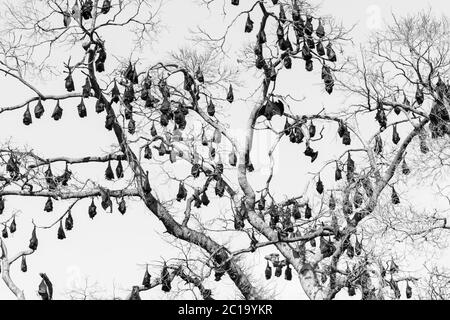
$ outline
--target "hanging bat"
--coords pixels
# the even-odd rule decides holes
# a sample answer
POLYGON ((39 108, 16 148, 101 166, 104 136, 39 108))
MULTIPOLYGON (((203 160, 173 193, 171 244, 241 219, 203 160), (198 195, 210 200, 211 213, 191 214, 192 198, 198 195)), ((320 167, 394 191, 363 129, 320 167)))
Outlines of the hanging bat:
POLYGON ((284 113, 284 105, 280 100, 274 101, 269 100, 257 111, 256 115, 256 119, 260 117, 261 116, 265 116, 269 121, 272 119, 273 115, 277 115, 282 116, 284 113))

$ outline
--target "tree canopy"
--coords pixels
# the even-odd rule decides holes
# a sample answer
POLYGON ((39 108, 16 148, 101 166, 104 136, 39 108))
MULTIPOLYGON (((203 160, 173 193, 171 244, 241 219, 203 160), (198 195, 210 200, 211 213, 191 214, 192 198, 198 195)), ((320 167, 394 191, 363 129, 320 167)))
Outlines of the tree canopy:
MULTIPOLYGON (((355 52, 351 29, 347 30, 333 17, 321 14, 321 8, 303 0, 239 1, 202 0, 197 5, 224 22, 213 31, 202 25, 192 31, 189 45, 170 52, 158 43, 158 35, 164 29, 163 2, 146 0, 112 1, 31 0, 5 3, 0 10, 4 19, 0 31, 0 72, 27 92, 0 106, 0 116, 14 122, 17 129, 47 127, 51 130, 51 157, 43 150, 14 141, 15 132, 0 133, 0 221, 3 226, 1 267, 2 279, 19 300, 26 296, 9 271, 21 262, 21 272, 27 272, 29 259, 40 254, 42 235, 54 232, 56 240, 64 240, 84 230, 76 227, 82 213, 92 221, 110 213, 129 216, 131 211, 142 216, 140 224, 149 223, 146 216, 153 216, 174 248, 173 253, 157 252, 161 259, 157 264, 144 264, 142 281, 129 288, 125 299, 138 300, 144 292, 160 289, 164 292, 190 290, 194 298, 213 299, 220 295, 220 282, 229 283, 243 299, 268 299, 276 296, 267 285, 274 277, 295 282, 309 299, 333 299, 338 296, 371 299, 425 298, 446 299, 446 271, 433 264, 411 272, 411 251, 444 249, 448 228, 448 177, 450 85, 448 81, 450 40, 448 20, 428 12, 406 17, 394 16, 394 24, 377 32, 355 52), (90 130, 96 133, 71 146, 77 156, 60 153, 57 146, 90 130), (10 234, 23 233, 30 237, 16 253, 9 250, 10 234), (18 211, 22 201, 39 203, 32 213, 18 211), (313 105, 312 95, 323 97, 327 105, 313 105)), ((56 289, 49 272, 40 272, 38 294, 44 300, 52 299, 56 289)), ((88 288, 71 292, 72 298, 94 298, 88 288)), ((136 247, 159 251, 149 243, 138 243, 136 247)))

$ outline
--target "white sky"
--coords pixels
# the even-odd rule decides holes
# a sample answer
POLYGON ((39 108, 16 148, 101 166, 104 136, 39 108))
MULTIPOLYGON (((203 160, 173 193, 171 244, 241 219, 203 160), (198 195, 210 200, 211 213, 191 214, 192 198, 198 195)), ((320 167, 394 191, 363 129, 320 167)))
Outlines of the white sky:
MULTIPOLYGON (((76 205, 72 212, 75 221, 73 231, 66 232, 67 239, 60 241, 56 239, 56 229, 38 231, 39 245, 37 252, 27 257, 28 271, 25 275, 20 270, 20 262, 12 266, 11 275, 19 287, 24 288, 27 299, 37 299, 36 289, 40 280, 38 272, 46 272, 54 283, 56 298, 61 298, 64 291, 85 276, 99 282, 110 294, 114 282, 118 289, 116 294, 123 297, 131 286, 141 282, 144 270, 142 264, 155 262, 171 258, 172 246, 160 238, 163 231, 160 223, 139 203, 128 200, 128 211, 123 217, 116 211, 112 214, 103 211, 97 201, 98 215, 91 222, 86 211, 90 200, 85 200, 76 205)), ((77 101, 63 102, 64 113, 61 121, 55 122, 50 117, 54 103, 45 103, 46 112, 42 120, 33 119, 33 124, 27 127, 22 125, 22 111, 0 114, 0 144, 12 137, 14 144, 28 146, 45 158, 58 155, 71 156, 100 155, 108 153, 110 144, 115 142, 113 135, 104 129, 104 114, 98 115, 90 107, 87 119, 79 119, 76 110, 77 101)), ((448 0, 422 1, 417 0, 377 1, 326 0, 321 2, 321 12, 332 15, 346 26, 357 25, 352 34, 356 47, 368 38, 370 31, 382 28, 390 18, 391 12, 398 14, 414 13, 432 7, 436 13, 449 12, 448 0)), ((165 2, 161 16, 166 28, 158 36, 158 41, 142 54, 151 63, 165 57, 166 52, 187 44, 188 30, 198 25, 207 25, 213 32, 223 30, 222 18, 204 8, 199 9, 194 0, 170 0, 165 2)), ((7 198, 5 212, 0 221, 4 220, 16 211, 18 231, 7 240, 10 255, 27 247, 31 231, 30 219, 34 217, 39 225, 48 225, 66 209, 68 203, 54 202, 54 210, 51 214, 42 211, 46 199, 27 199, 7 198)), ((275 189, 279 189, 278 197, 301 194, 305 186, 305 174, 319 170, 323 162, 319 161, 312 166, 303 156, 303 147, 284 144, 276 156, 278 164, 273 183, 275 189)), ((312 76, 295 70, 280 80, 278 84, 298 98, 306 96, 307 100, 298 105, 300 112, 315 113, 325 106, 327 111, 335 111, 345 106, 345 97, 335 94, 330 97, 324 94, 317 69, 312 76)), ((0 107, 20 102, 30 95, 29 90, 6 78, 0 77, 1 98, 0 107)), ((277 299, 301 299, 305 297, 295 279, 290 283, 275 278, 267 284, 277 292, 277 299)), ((128 57, 129 38, 116 32, 106 35, 109 58, 113 55, 128 57)), ((237 136, 252 106, 236 101, 227 112, 231 114, 229 123, 237 136)), ((256 137, 253 161, 262 171, 267 164, 266 153, 268 137, 256 137)), ((62 77, 45 82, 34 82, 44 92, 64 92, 62 77)), ((335 128, 324 130, 331 138, 317 145, 319 149, 329 153, 330 157, 340 154, 343 149, 329 149, 329 143, 334 141, 335 128)), ((89 169, 83 168, 81 173, 100 181, 106 166, 93 164, 89 169)), ((224 282, 214 297, 219 298, 233 298, 232 284, 224 282)), ((245 36, 241 30, 245 22, 245 17, 232 32, 232 39, 238 43, 237 50, 245 36)), ((158 288, 141 295, 145 298, 169 298, 158 288)), ((0 288, 0 299, 14 299, 12 294, 2 282, 0 288)), ((243 98, 254 84, 250 83, 236 90, 235 95, 243 98)), ((258 264, 265 251, 248 260, 249 264, 258 264)), ((263 181, 260 175, 254 173, 250 179, 257 184, 263 181)), ((263 267, 257 267, 256 276, 263 279, 263 267)), ((228 13, 233 17, 238 11, 227 6, 228 13)), ((273 125, 280 127, 285 123, 278 118, 273 125)), ((322 178, 326 182, 331 180, 331 176, 322 178)), ((153 269, 152 275, 159 273, 159 269, 153 269)), ((157 194, 163 199, 166 195, 162 192, 157 194)), ((209 215, 208 210, 202 210, 202 214, 209 215)), ((245 8, 245 1, 241 1, 241 7, 245 8)), ((78 80, 77 87, 81 87, 82 82, 78 80)), ((153 189, 158 190, 154 181, 153 189)), ((213 208, 219 210, 223 205, 213 208)), ((253 33, 248 39, 253 40, 253 33)))

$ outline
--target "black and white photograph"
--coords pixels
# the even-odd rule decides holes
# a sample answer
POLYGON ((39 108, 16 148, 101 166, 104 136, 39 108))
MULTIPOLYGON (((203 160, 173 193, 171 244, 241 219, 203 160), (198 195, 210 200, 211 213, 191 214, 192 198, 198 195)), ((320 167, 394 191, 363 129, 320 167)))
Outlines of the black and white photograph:
POLYGON ((450 7, 449 1, 395 0, 0 0, 0 300, 87 300, 122 300, 173 301, 163 308, 190 320, 225 316, 276 316, 278 301, 285 301, 287 313, 314 300, 395 300, 399 304, 450 299, 450 7))

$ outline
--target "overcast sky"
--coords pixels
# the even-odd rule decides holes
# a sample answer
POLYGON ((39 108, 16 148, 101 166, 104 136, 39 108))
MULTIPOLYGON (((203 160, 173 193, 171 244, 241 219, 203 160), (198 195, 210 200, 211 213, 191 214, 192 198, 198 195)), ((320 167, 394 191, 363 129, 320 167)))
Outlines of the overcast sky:
MULTIPOLYGON (((112 214, 103 211, 97 202, 99 213, 93 221, 88 218, 87 209, 90 201, 86 200, 77 204, 72 211, 75 221, 74 230, 66 233, 67 239, 60 241, 56 239, 56 229, 38 231, 39 247, 36 253, 28 257, 28 273, 22 274, 19 262, 12 267, 11 273, 18 286, 24 289, 27 299, 37 299, 36 289, 40 281, 38 272, 46 272, 54 282, 56 298, 62 298, 64 292, 87 276, 107 290, 106 294, 110 296, 115 283, 116 294, 123 297, 131 286, 141 282, 144 270, 143 263, 157 264, 163 259, 171 258, 172 246, 167 242, 160 224, 138 201, 129 201, 129 209, 124 217, 116 211, 112 214)), ((103 128, 103 115, 95 115, 91 107, 88 118, 82 120, 78 118, 75 107, 77 102, 63 102, 64 113, 61 121, 55 122, 49 116, 54 106, 53 102, 46 103, 46 115, 28 127, 22 126, 22 111, 0 114, 0 145, 10 139, 16 146, 28 146, 45 158, 58 155, 69 156, 101 155, 110 151, 110 145, 115 142, 113 135, 103 128)), ((431 8, 437 13, 449 12, 448 1, 399 0, 395 1, 382 0, 338 1, 325 0, 320 2, 321 12, 332 15, 347 27, 357 25, 351 34, 356 48, 367 40, 371 32, 384 27, 391 19, 391 13, 403 15, 431 8)), ((217 10, 200 9, 194 0, 166 0, 160 15, 165 28, 160 33, 157 40, 142 55, 151 63, 166 57, 166 52, 188 45, 189 29, 194 29, 197 25, 208 26, 212 32, 220 33, 224 26, 222 18, 217 16, 217 10)), ((26 199, 8 198, 6 212, 0 221, 4 221, 11 213, 17 213, 18 231, 7 240, 10 255, 27 247, 31 231, 30 219, 34 218, 37 224, 43 226, 48 225, 65 210, 68 204, 61 201, 55 204, 54 213, 43 213, 45 199, 26 199)), ((273 184, 283 190, 278 197, 300 194, 306 186, 304 182, 307 174, 318 170, 323 163, 319 162, 313 166, 304 159, 298 161, 303 151, 291 146, 284 146, 277 154, 278 165, 273 184)), ((315 72, 315 78, 302 72, 282 79, 280 84, 299 98, 306 96, 308 101, 298 107, 313 113, 324 107, 331 111, 344 107, 346 98, 340 95, 329 97, 324 94, 315 72)), ((21 102, 32 93, 8 78, 0 77, 1 107, 21 102)), ((276 279, 270 281, 268 285, 277 292, 277 299, 301 299, 305 297, 295 277, 291 283, 276 279)), ((268 160, 265 156, 268 143, 267 137, 261 136, 255 140, 255 162, 261 174, 250 177, 256 184, 260 183, 268 160)), ((119 33, 112 32, 106 38, 106 47, 117 56, 129 57, 129 38, 119 33)), ((232 130, 237 137, 252 106, 238 101, 229 111, 232 130)), ((35 83, 44 92, 64 92, 62 78, 35 83)), ((95 164, 89 168, 83 168, 80 174, 99 181, 106 166, 95 164)), ((241 29, 235 28, 231 36, 232 42, 239 44, 231 49, 230 55, 240 48, 244 36, 241 29)), ((233 298, 235 294, 231 284, 226 282, 220 285, 226 288, 217 294, 217 298, 233 298)), ((155 289, 142 294, 143 298, 169 298, 161 290, 155 289)), ((15 299, 11 293, 2 282, 0 288, 0 299, 15 299)), ((256 254, 246 263, 260 265, 261 257, 269 251, 265 250, 256 254)), ((237 88, 237 96, 241 97, 248 93, 249 87, 237 88)), ((227 11, 233 18, 238 9, 227 6, 227 11)), ((330 156, 339 154, 341 149, 327 149, 330 156)), ((164 199, 164 192, 173 191, 169 188, 159 194, 158 188, 154 187, 160 198, 164 199)), ((262 279, 263 271, 262 267, 257 270, 262 279)), ((239 8, 244 8, 247 1, 242 1, 239 8)), ((279 118, 274 125, 283 126, 279 118)), ((328 148, 325 141, 321 148, 328 148)), ((219 204, 214 210, 222 209, 219 204)), ((153 274, 160 271, 153 268, 153 274)))

